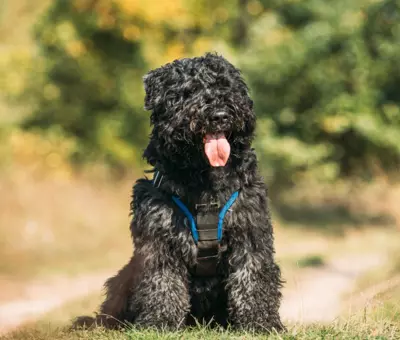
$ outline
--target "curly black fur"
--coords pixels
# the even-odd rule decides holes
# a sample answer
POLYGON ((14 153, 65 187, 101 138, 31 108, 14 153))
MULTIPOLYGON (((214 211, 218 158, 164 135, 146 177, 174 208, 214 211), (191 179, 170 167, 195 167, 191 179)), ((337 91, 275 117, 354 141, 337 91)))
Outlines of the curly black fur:
POLYGON ((112 319, 102 318, 101 322, 111 325, 111 320, 126 320, 137 325, 174 328, 194 324, 195 320, 262 331, 275 329, 279 331, 284 329, 279 316, 281 279, 279 266, 274 262, 273 230, 269 213, 266 186, 258 173, 256 155, 251 147, 256 121, 248 89, 237 69, 222 57, 214 54, 207 54, 202 57, 178 60, 150 72, 144 78, 146 94, 145 108, 151 111, 151 122, 153 126, 150 141, 144 153, 145 159, 165 176, 159 188, 155 188, 149 180, 141 179, 136 182, 133 191, 131 231, 134 243, 134 254, 130 262, 115 276, 106 282, 107 296, 100 313, 111 315, 112 319), (211 201, 217 197, 224 203, 236 189, 241 193, 225 218, 222 243, 216 277, 201 278, 191 275, 191 269, 196 263, 197 248, 183 214, 172 201, 171 196, 177 194, 191 211, 199 200, 211 201), (223 131, 231 146, 230 158, 224 167, 211 167, 204 152, 203 139, 206 133, 223 131), (229 113, 228 119, 217 124, 213 115, 220 110, 229 113))

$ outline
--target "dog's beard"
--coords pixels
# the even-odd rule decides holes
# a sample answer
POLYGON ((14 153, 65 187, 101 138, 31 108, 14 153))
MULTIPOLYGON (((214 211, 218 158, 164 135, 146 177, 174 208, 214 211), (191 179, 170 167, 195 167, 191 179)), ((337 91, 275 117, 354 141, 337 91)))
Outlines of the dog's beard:
POLYGON ((228 141, 223 133, 216 134, 207 134, 203 140, 204 144, 204 150, 209 162, 212 167, 218 167, 225 166, 229 158, 230 154, 230 145, 228 141))

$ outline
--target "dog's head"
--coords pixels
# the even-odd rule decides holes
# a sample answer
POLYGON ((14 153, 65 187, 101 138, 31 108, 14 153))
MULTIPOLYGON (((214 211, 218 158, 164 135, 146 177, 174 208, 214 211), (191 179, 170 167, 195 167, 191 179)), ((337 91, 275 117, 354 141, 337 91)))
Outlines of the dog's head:
POLYGON ((240 71, 221 56, 209 53, 202 57, 181 59, 149 72, 144 78, 145 93, 145 109, 152 111, 151 122, 153 128, 149 145, 145 151, 144 156, 152 166, 169 165, 176 169, 203 169, 207 167, 222 167, 230 164, 235 157, 240 158, 243 151, 249 149, 252 141, 255 127, 255 115, 253 111, 253 103, 249 96, 248 89, 241 76, 240 71))

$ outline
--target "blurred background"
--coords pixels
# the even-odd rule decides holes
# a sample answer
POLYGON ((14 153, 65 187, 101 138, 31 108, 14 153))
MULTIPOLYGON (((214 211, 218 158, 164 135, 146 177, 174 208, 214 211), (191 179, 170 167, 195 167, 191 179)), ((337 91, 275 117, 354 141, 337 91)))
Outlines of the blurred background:
POLYGON ((7 329, 51 312, 43 319, 62 323, 78 313, 92 313, 99 301, 99 289, 105 277, 111 275, 129 259, 132 249, 128 228, 131 185, 147 167, 140 158, 149 134, 149 114, 143 110, 144 92, 141 79, 149 70, 178 58, 201 55, 208 51, 217 51, 240 68, 251 89, 258 118, 257 137, 254 145, 260 161, 260 169, 270 188, 277 242, 277 256, 288 282, 283 314, 289 320, 329 320, 350 309, 347 296, 353 295, 355 308, 369 308, 389 319, 399 317, 400 283, 400 255, 399 251, 400 197, 400 0, 197 0, 1 0, 0 5, 0 328, 7 329), (334 295, 333 301, 326 301, 327 289, 334 295), (312 290, 307 282, 310 277, 316 286, 312 290))

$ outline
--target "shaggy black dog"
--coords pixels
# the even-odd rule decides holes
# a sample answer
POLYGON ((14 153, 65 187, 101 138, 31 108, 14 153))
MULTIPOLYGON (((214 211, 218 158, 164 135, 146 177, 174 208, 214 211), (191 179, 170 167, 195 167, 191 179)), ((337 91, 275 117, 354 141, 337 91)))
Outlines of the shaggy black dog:
POLYGON ((237 69, 222 57, 214 54, 207 54, 201 57, 178 60, 150 72, 144 78, 146 95, 145 108, 151 111, 152 134, 143 156, 155 169, 154 181, 139 179, 134 186, 131 207, 133 218, 130 227, 134 243, 134 254, 129 263, 115 276, 106 282, 107 295, 97 319, 79 318, 78 323, 100 322, 108 326, 115 326, 120 320, 143 326, 166 327, 172 329, 195 324, 195 321, 260 331, 284 330, 279 315, 281 288, 280 269, 274 261, 273 231, 269 212, 266 186, 258 173, 256 155, 251 147, 256 119, 247 87, 237 69))

